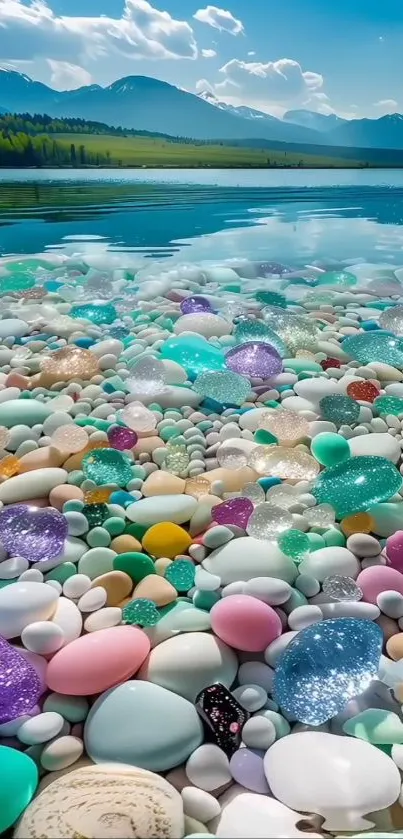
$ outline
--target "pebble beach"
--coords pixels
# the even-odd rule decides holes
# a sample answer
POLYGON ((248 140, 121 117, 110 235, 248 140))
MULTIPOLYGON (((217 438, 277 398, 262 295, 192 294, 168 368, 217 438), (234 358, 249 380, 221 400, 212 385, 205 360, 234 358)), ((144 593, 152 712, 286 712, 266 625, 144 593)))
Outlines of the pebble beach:
POLYGON ((126 264, 124 254, 102 256, 49 253, 0 259, 0 778, 0 834, 17 839, 174 839, 375 836, 403 835, 403 267, 385 263, 318 261, 308 265, 230 259, 224 262, 126 264))

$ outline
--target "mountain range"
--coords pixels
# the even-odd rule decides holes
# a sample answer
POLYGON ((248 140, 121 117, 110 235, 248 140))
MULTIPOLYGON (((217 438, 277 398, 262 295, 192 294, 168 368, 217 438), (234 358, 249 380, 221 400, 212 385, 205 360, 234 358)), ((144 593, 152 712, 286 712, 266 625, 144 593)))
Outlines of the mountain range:
POLYGON ((58 91, 21 73, 0 67, 0 112, 48 114, 53 117, 78 117, 122 127, 202 140, 261 140, 294 144, 381 149, 403 149, 403 116, 399 114, 388 115, 375 120, 365 119, 345 120, 333 114, 323 115, 307 110, 290 110, 280 119, 245 105, 235 106, 222 102, 209 91, 193 94, 160 80, 144 76, 131 76, 120 79, 108 86, 92 85, 69 91, 58 91))

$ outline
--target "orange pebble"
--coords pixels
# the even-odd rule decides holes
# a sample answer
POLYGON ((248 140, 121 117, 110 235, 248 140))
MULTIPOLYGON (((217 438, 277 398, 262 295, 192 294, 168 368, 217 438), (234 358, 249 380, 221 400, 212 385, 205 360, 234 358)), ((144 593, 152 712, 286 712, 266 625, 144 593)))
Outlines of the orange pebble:
POLYGON ((17 387, 22 390, 26 390, 30 388, 31 384, 30 379, 18 373, 14 372, 8 375, 5 382, 5 387, 17 387))
POLYGON ((362 533, 366 534, 371 533, 375 525, 371 516, 365 512, 354 514, 345 518, 341 522, 341 528, 344 534, 348 536, 358 533, 362 533))
POLYGON ((99 487, 99 488, 85 492, 84 496, 84 500, 86 504, 96 504, 107 503, 109 499, 110 495, 112 491, 110 487, 99 487))
POLYGON ((386 644, 386 649, 389 656, 395 661, 397 661, 403 658, 403 632, 399 632, 399 633, 389 638, 386 644))
POLYGON ((13 455, 8 455, 0 461, 0 478, 9 478, 19 473, 20 469, 20 462, 18 458, 13 455))

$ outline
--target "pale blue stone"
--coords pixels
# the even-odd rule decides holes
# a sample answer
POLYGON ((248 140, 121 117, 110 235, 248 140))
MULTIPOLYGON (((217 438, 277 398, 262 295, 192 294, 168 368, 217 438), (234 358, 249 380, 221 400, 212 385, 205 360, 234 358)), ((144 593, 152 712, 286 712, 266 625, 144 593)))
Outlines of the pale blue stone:
POLYGON ((132 680, 104 692, 93 705, 87 718, 84 731, 84 736, 87 753, 95 763, 116 762, 135 766, 155 772, 166 771, 186 761, 189 756, 203 742, 203 731, 201 722, 194 705, 182 697, 156 684, 139 680, 132 680))

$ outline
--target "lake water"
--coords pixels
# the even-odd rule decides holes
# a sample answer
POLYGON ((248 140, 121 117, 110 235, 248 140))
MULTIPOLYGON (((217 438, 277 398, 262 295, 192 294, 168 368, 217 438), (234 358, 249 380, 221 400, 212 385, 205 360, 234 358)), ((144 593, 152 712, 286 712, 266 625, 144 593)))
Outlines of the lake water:
POLYGON ((403 170, 332 170, 326 171, 270 170, 104 170, 28 170, 0 170, 0 255, 56 250, 71 253, 99 250, 125 251, 146 260, 150 258, 193 261, 238 258, 266 259, 298 264, 324 259, 355 259, 403 264, 403 170))

